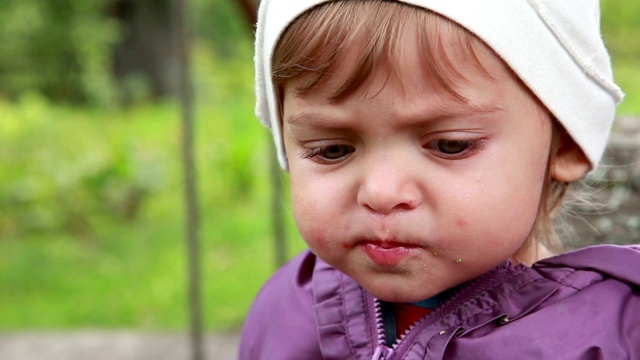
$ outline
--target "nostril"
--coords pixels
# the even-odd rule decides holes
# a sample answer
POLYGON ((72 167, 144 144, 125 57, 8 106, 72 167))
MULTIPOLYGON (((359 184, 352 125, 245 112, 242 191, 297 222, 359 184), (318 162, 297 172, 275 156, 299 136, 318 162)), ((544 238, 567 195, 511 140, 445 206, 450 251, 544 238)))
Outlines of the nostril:
POLYGON ((415 199, 410 199, 406 201, 405 207, 409 209, 412 208, 416 207, 418 205, 418 201, 415 199))

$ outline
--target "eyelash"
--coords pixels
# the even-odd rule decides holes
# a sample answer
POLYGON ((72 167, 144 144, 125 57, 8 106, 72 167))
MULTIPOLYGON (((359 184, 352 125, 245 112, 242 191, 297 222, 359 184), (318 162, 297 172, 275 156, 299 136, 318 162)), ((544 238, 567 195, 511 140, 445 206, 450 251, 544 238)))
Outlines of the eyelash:
POLYGON ((336 162, 342 159, 346 156, 353 152, 354 150, 351 146, 343 145, 329 145, 313 148, 309 148, 302 151, 300 156, 304 159, 309 159, 313 158, 320 157, 322 162, 329 163, 336 162), (322 154, 332 150, 338 150, 343 151, 343 154, 339 156, 334 158, 326 156, 326 154, 322 154))

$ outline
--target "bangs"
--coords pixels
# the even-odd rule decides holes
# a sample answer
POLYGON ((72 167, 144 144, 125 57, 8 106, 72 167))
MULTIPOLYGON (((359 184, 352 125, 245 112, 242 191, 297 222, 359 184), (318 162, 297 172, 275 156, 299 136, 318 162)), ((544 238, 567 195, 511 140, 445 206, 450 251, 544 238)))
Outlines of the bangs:
POLYGON ((425 9, 392 1, 379 0, 363 1, 341 0, 320 5, 304 13, 289 26, 281 37, 274 52, 272 72, 274 86, 281 102, 283 84, 290 80, 301 78, 306 79, 294 90, 301 96, 320 86, 340 68, 348 67, 348 75, 333 91, 330 97, 336 102, 354 93, 365 83, 377 65, 383 62, 388 65, 393 74, 398 75, 402 64, 396 59, 403 37, 411 36, 416 38, 416 47, 419 47, 425 73, 431 76, 435 86, 461 101, 467 100, 457 89, 471 80, 469 76, 482 76, 491 77, 481 62, 476 50, 480 46, 486 46, 478 38, 451 20, 425 9), (358 60, 348 63, 344 61, 347 55, 358 60))

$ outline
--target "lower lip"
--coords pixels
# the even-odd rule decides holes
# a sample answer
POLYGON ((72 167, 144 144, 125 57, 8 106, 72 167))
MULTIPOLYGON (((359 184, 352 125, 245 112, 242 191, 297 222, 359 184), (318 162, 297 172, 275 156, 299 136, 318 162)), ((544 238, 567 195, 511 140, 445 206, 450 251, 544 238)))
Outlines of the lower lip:
POLYGON ((374 263, 380 266, 387 267, 396 266, 403 260, 411 254, 412 247, 400 246, 386 246, 384 247, 379 244, 373 243, 366 243, 362 245, 364 251, 374 263))

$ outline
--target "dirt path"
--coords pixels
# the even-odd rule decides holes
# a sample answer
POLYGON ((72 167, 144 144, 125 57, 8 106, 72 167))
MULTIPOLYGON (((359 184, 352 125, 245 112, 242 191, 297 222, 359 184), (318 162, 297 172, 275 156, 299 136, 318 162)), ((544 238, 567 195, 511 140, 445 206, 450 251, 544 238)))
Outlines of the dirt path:
MULTIPOLYGON (((0 360, 186 360, 190 359, 189 344, 186 335, 177 333, 147 333, 131 331, 120 331, 85 330, 65 332, 40 332, 0 333, 0 360)), ((205 341, 206 358, 212 360, 235 360, 239 338, 239 333, 226 333, 224 334, 210 334, 206 336, 205 341)))

